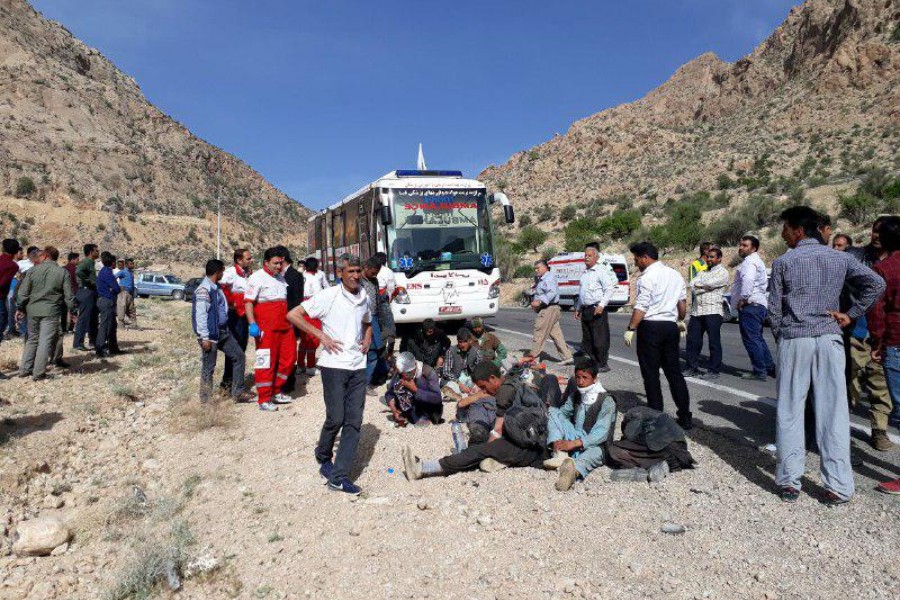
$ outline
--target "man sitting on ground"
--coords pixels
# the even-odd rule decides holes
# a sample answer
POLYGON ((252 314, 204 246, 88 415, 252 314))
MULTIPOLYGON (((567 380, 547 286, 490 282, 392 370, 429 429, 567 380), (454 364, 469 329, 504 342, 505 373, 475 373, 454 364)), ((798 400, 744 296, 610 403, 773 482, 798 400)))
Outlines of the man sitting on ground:
POLYGON ((496 334, 486 331, 482 317, 476 317, 471 320, 471 331, 474 335, 478 343, 480 350, 480 354, 482 359, 491 361, 500 368, 509 368, 512 363, 507 363, 508 351, 496 334))
POLYGON ((382 400, 391 410, 395 423, 401 427, 410 422, 416 425, 425 425, 429 422, 436 424, 440 423, 443 408, 438 375, 434 369, 415 358, 410 352, 402 352, 397 355, 395 362, 395 374, 388 383, 387 390, 382 400))
POLYGON ((438 460, 421 460, 413 454, 410 447, 406 446, 403 451, 404 468, 407 478, 411 481, 427 476, 448 475, 481 467, 482 471, 491 472, 507 467, 541 467, 546 456, 546 418, 539 406, 543 403, 533 390, 512 379, 504 378, 495 364, 485 361, 477 365, 473 371, 474 382, 487 394, 495 398, 498 409, 498 414, 488 442, 471 445, 457 454, 446 456, 438 460), (538 434, 529 438, 529 432, 538 434), (507 418, 511 419, 510 423, 505 423, 507 418))
POLYGON ((616 403, 612 396, 608 394, 597 377, 598 366, 590 356, 582 355, 575 359, 574 375, 567 388, 562 407, 550 407, 548 422, 548 443, 552 448, 554 454, 552 458, 544 462, 545 468, 558 468, 559 476, 555 486, 558 491, 568 491, 578 478, 586 478, 591 471, 604 465, 608 452, 608 444, 612 441, 616 416, 616 403))
POLYGON ((472 392, 473 383, 470 375, 471 371, 480 360, 480 355, 477 342, 472 332, 466 328, 461 328, 457 333, 457 346, 451 346, 446 352, 441 370, 442 393, 455 401, 472 392))
POLYGON ((417 328, 411 336, 404 336, 401 342, 400 352, 408 351, 412 353, 417 360, 431 367, 440 369, 443 365, 445 355, 451 344, 447 335, 440 330, 433 319, 426 319, 422 324, 421 328, 417 328))

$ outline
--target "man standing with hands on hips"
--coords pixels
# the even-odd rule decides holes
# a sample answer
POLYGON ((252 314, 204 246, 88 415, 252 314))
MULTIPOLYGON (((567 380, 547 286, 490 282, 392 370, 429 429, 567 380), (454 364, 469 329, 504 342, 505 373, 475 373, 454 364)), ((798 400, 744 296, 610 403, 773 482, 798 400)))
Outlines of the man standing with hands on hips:
POLYGON ((609 372, 608 360, 610 344, 609 322, 606 308, 618 284, 618 279, 606 261, 600 261, 599 244, 591 241, 586 247, 584 257, 586 268, 580 280, 580 289, 575 308, 575 318, 582 322, 582 351, 592 357, 598 366, 598 372, 602 373, 609 372))
POLYGON ((352 482, 349 477, 359 442, 364 408, 367 379, 366 372, 366 355, 372 340, 371 315, 367 296, 360 283, 362 269, 358 257, 344 254, 338 261, 340 284, 320 291, 287 314, 288 320, 304 333, 319 340, 324 351, 319 358, 318 366, 322 379, 326 416, 315 451, 315 457, 320 466, 319 473, 328 480, 329 489, 355 495, 361 494, 361 489, 352 482), (304 317, 321 320, 321 329, 317 328, 304 317), (333 447, 339 433, 342 439, 335 456, 333 447))
POLYGON ((680 368, 679 342, 686 332, 684 320, 686 313, 686 292, 684 279, 677 271, 659 262, 657 248, 648 241, 632 245, 630 250, 634 257, 634 263, 642 273, 637 283, 636 298, 633 314, 624 336, 626 345, 630 347, 637 335, 637 354, 649 408, 663 411, 663 402, 659 371, 661 367, 667 379, 677 410, 677 422, 685 431, 692 428, 689 393, 680 368))

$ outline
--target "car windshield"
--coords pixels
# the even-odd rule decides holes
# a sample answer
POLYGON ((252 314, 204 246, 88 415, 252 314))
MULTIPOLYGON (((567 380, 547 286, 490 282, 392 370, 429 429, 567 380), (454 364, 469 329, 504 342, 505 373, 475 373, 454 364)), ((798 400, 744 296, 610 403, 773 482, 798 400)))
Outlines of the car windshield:
POLYGON ((491 254, 490 224, 484 190, 468 189, 444 189, 434 190, 412 189, 397 189, 393 191, 395 223, 387 229, 391 264, 392 268, 433 269, 478 266, 481 253, 491 254), (414 264, 409 266, 400 259, 411 260, 414 264))
POLYGON ((165 278, 168 283, 174 284, 178 284, 182 283, 180 279, 178 277, 171 275, 165 276, 165 278))

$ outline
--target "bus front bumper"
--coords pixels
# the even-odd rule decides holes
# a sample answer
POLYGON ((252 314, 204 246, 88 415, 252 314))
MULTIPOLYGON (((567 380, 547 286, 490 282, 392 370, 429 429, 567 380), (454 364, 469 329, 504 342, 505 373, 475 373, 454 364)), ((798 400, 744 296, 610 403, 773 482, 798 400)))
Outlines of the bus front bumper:
POLYGON ((429 318, 439 321, 462 320, 480 316, 481 317, 491 316, 497 314, 499 307, 499 298, 479 300, 468 300, 460 304, 447 306, 427 303, 419 304, 414 303, 408 304, 391 304, 395 323, 420 323, 429 318))

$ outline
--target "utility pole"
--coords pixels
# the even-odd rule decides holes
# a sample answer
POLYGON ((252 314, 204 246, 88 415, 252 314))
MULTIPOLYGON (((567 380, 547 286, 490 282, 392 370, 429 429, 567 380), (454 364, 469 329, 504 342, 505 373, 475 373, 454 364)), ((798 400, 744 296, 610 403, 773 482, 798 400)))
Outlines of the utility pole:
POLYGON ((221 199, 220 195, 217 195, 217 259, 221 259, 221 199))

